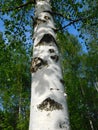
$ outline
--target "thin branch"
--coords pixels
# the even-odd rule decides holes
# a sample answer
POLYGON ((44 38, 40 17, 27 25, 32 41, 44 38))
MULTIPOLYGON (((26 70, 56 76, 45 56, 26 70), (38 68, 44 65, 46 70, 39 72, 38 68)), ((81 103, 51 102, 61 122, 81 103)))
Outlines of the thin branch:
POLYGON ((56 30, 58 31, 63 29, 77 22, 82 21, 89 19, 93 19, 93 17, 91 16, 86 17, 82 18, 82 17, 78 19, 74 20, 70 20, 72 21, 70 22, 66 25, 56 30))
POLYGON ((11 11, 22 8, 29 5, 30 4, 35 4, 35 0, 31 1, 30 1, 24 4, 17 6, 16 7, 7 9, 1 12, 7 11, 11 11))
POLYGON ((70 22, 66 25, 62 27, 57 29, 58 31, 63 29, 77 22, 84 19, 80 18, 75 20, 74 20, 70 22))
POLYGON ((73 24, 83 19, 81 18, 79 19, 77 19, 72 21, 66 25, 61 28, 63 29, 71 25, 72 24, 73 24))

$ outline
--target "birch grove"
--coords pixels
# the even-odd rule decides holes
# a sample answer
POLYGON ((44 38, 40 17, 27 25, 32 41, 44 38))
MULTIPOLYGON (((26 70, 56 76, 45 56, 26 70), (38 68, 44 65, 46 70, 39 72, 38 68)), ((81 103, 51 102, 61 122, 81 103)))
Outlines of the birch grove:
POLYGON ((64 83, 62 75, 62 72, 60 64, 60 56, 58 50, 56 39, 56 30, 54 22, 52 15, 51 5, 50 4, 50 0, 36 0, 35 10, 34 25, 34 34, 33 38, 34 42, 33 49, 33 55, 31 69, 32 80, 31 85, 31 100, 30 113, 30 117, 29 130, 68 130, 70 129, 69 124, 68 114, 66 98, 67 97, 65 92, 64 91, 64 83))

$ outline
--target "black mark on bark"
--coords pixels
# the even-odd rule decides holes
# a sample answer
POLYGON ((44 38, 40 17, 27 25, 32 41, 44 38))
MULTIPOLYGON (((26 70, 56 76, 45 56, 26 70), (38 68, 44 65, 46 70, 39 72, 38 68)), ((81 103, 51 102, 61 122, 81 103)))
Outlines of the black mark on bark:
POLYGON ((51 43, 51 42, 55 42, 56 43, 55 39, 54 38, 51 34, 45 34, 41 40, 40 42, 51 43))
POLYGON ((44 16, 45 19, 48 20, 51 18, 48 16, 44 16))
POLYGON ((58 123, 58 127, 65 130, 69 130, 69 122, 68 118, 63 119, 65 120, 58 120, 57 125, 58 123))
POLYGON ((46 12, 50 14, 51 15, 53 15, 53 12, 49 10, 46 10, 42 12, 46 12))
POLYGON ((36 45, 35 46, 35 47, 43 45, 45 45, 45 43, 44 42, 40 42, 36 45))
POLYGON ((65 127, 66 123, 64 122, 59 122, 59 128, 66 128, 66 125, 65 127))
POLYGON ((55 90, 52 88, 50 88, 50 90, 55 90))
POLYGON ((38 109, 48 111, 59 110, 63 109, 62 105, 49 97, 50 98, 45 99, 42 103, 37 106, 38 109))
POLYGON ((62 79, 60 79, 60 81, 64 86, 65 81, 62 79))
POLYGON ((56 63, 59 59, 59 57, 57 55, 52 55, 54 56, 50 56, 52 60, 53 59, 56 63))
POLYGON ((34 29, 37 25, 37 22, 34 18, 33 25, 34 29))
MULTIPOLYGON (((50 34, 45 34, 40 41, 36 46, 43 45, 39 43, 44 43, 42 44, 47 45, 51 46, 56 45, 58 48, 58 46, 54 37, 50 34)), ((43 31, 44 31, 44 30, 43 29, 43 31)))
POLYGON ((47 22, 45 21, 47 20, 43 20, 38 18, 33 18, 32 16, 33 22, 34 29, 37 25, 47 22))
POLYGON ((38 69, 42 69, 44 66, 49 65, 46 63, 48 62, 38 57, 34 57, 36 58, 33 58, 31 68, 31 72, 33 73, 37 71, 38 69))
POLYGON ((37 19, 37 23, 38 25, 46 22, 45 20, 37 19))
POLYGON ((51 90, 55 90, 59 91, 61 89, 55 88, 57 89, 51 88, 49 89, 51 90))
POLYGON ((49 49, 50 54, 51 53, 54 53, 55 52, 54 49, 49 49))

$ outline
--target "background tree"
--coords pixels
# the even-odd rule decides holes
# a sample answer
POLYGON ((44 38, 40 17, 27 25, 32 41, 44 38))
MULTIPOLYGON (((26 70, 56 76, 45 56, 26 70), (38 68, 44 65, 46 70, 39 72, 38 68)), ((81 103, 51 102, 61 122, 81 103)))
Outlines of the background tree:
POLYGON ((24 129, 26 130, 28 127, 29 109, 30 90, 30 76, 29 72, 30 60, 30 56, 29 58, 26 49, 22 43, 21 41, 16 41, 14 38, 11 43, 8 44, 8 45, 4 43, 4 41, 2 37, 2 35, 0 35, 1 36, 0 43, 0 102, 1 100, 0 109, 1 115, 0 126, 2 130, 6 130, 10 129, 12 130, 17 129, 18 130, 24 129))
POLYGON ((96 49, 97 51, 97 44, 92 41, 93 42, 88 45, 90 45, 89 49, 90 47, 89 53, 84 53, 80 45, 80 44, 75 37, 74 37, 68 33, 65 34, 67 35, 62 35, 61 32, 58 36, 58 39, 63 42, 59 42, 60 48, 62 55, 62 60, 63 72, 64 78, 66 82, 65 83, 68 95, 68 102, 70 118, 71 126, 72 130, 78 130, 78 129, 82 130, 86 129, 85 130, 91 129, 92 130, 94 129, 97 130, 98 125, 97 122, 98 117, 96 113, 98 108, 97 106, 98 106, 96 101, 98 100, 98 88, 96 78, 97 80, 97 57, 96 59, 97 54, 96 49), (65 43, 66 40, 66 45, 65 43), (93 78, 92 76, 93 74, 93 78))

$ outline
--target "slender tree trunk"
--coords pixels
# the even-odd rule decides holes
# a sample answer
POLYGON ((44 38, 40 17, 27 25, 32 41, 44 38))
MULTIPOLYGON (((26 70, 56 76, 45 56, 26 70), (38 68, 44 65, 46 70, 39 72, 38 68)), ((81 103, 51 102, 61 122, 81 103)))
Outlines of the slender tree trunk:
POLYGON ((34 38, 34 46, 32 63, 31 70, 32 74, 31 93, 31 102, 30 115, 30 119, 29 130, 69 130, 69 124, 68 113, 67 108, 66 97, 64 94, 64 86, 62 77, 62 73, 60 63, 60 59, 58 49, 56 43, 56 39, 54 22, 52 16, 52 12, 51 7, 49 3, 49 0, 37 0, 36 2, 35 15, 34 38))
POLYGON ((89 123, 90 123, 91 130, 94 130, 94 128, 92 120, 89 119, 89 123))

